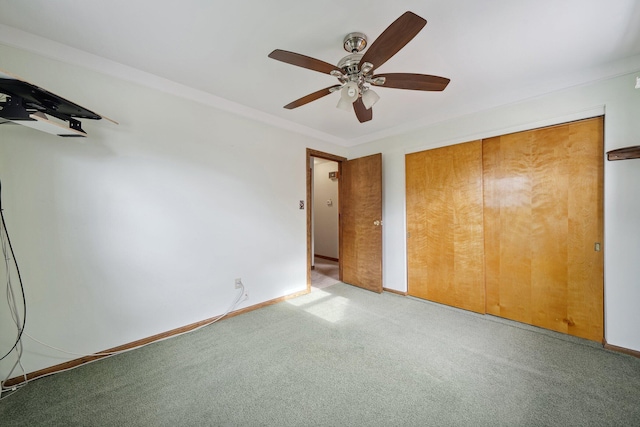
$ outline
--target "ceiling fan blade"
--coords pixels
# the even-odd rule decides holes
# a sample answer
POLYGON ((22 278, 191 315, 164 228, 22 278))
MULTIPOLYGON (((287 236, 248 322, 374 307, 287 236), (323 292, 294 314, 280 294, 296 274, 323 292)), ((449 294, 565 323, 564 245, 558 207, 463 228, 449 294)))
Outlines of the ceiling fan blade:
POLYGON ((372 108, 368 109, 365 107, 361 97, 359 97, 353 104, 355 113, 360 123, 363 123, 372 120, 372 108))
POLYGON ((335 66, 326 62, 297 53, 276 49, 268 55, 268 57, 293 65, 312 70, 327 74, 331 74, 331 71, 336 70, 341 73, 343 72, 335 66))
POLYGON ((389 74, 381 74, 372 76, 372 81, 380 77, 385 78, 385 82, 382 84, 377 84, 372 82, 375 86, 402 89, 429 91, 441 91, 445 89, 451 80, 443 77, 429 75, 408 73, 391 73, 389 74))
POLYGON ((427 21, 414 13, 407 11, 397 19, 374 41, 361 59, 360 63, 368 62, 373 64, 374 68, 378 68, 394 55, 416 36, 426 24, 427 21))
POLYGON ((289 109, 293 109, 299 107, 308 103, 316 100, 332 93, 341 87, 341 85, 337 85, 329 87, 317 91, 294 101, 284 106, 284 108, 289 109))

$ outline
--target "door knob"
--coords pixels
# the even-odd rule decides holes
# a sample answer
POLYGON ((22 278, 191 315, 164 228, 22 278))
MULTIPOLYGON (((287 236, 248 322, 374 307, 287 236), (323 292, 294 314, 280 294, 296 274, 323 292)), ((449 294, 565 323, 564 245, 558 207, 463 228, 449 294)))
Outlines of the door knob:
POLYGON ((375 220, 374 223, 375 226, 380 226, 382 223, 383 222, 379 220, 375 220))

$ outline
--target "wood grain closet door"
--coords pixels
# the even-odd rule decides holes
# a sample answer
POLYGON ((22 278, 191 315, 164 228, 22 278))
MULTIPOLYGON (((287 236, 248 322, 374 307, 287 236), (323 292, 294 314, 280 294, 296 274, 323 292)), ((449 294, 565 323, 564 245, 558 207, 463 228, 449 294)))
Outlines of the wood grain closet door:
POLYGON ((484 214, 486 277, 486 313, 597 341, 603 340, 603 253, 595 250, 595 244, 603 241, 603 118, 596 118, 553 127, 507 135, 484 140, 483 159, 484 181, 484 214))
POLYGON ((481 313, 485 312, 484 266, 483 248, 482 141, 477 141, 406 155, 406 170, 408 277, 408 293, 413 296, 481 313))

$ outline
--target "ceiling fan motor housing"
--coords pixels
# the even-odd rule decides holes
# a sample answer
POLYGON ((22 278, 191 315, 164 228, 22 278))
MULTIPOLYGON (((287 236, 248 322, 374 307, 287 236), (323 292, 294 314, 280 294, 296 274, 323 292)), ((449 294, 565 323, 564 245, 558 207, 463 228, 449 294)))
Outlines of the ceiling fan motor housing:
POLYGON ((354 53, 349 55, 348 55, 341 59, 338 64, 338 68, 342 69, 346 75, 358 74, 360 70, 359 64, 364 54, 354 53))

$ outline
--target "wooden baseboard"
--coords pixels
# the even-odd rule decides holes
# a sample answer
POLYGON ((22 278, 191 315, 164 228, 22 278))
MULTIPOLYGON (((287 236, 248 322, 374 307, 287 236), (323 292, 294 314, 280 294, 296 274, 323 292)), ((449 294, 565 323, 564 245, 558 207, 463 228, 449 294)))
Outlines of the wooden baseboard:
POLYGON ((383 286, 383 291, 392 293, 397 294, 402 296, 406 296, 409 294, 406 292, 404 292, 388 288, 384 288, 383 286))
POLYGON ((603 340, 603 345, 605 349, 630 355, 635 357, 640 358, 640 351, 629 349, 622 347, 615 346, 607 343, 606 340, 603 340))
MULTIPOLYGON (((215 321, 219 316, 211 318, 165 332, 119 346, 102 351, 92 355, 85 356, 56 365, 26 374, 27 381, 30 381, 42 377, 50 375, 82 365, 108 356, 112 353, 122 352, 146 345, 157 341, 188 332, 215 321)), ((309 289, 288 295, 247 307, 228 313, 222 320, 252 311, 309 293, 309 289)), ((5 387, 10 387, 24 382, 24 375, 6 380, 4 384, 5 387)))
POLYGON ((319 258, 328 260, 336 262, 339 262, 339 260, 340 259, 331 257, 315 254, 314 256, 319 258))

